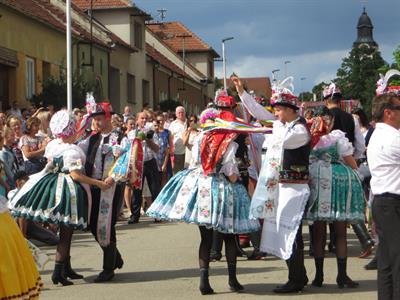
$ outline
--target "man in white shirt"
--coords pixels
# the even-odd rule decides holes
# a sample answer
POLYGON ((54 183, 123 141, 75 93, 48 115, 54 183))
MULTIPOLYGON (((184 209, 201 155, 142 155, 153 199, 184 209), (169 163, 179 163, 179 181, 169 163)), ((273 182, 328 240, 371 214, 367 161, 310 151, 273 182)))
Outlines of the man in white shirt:
POLYGON ((132 131, 128 136, 128 139, 131 135, 134 138, 139 131, 144 133, 146 137, 142 144, 143 146, 143 153, 144 155, 142 189, 133 189, 133 196, 131 200, 131 216, 127 224, 134 224, 139 222, 140 216, 140 212, 143 200, 142 194, 144 179, 148 180, 147 181, 153 202, 161 190, 161 178, 159 175, 158 167, 156 157, 160 149, 153 130, 146 128, 147 116, 145 112, 140 112, 137 116, 137 129, 132 131))
POLYGON ((169 129, 173 137, 174 147, 174 166, 173 170, 174 174, 184 169, 185 157, 186 146, 184 144, 183 139, 183 135, 186 130, 187 126, 185 108, 182 106, 178 106, 175 112, 176 116, 176 120, 175 120, 169 125, 169 129))
POLYGON ((374 98, 372 107, 374 120, 377 122, 375 130, 371 137, 368 147, 367 156, 372 178, 370 184, 374 199, 372 207, 373 218, 375 222, 379 240, 379 246, 377 255, 378 259, 378 300, 384 300, 400 299, 400 130, 400 97, 393 94, 384 94, 374 98))

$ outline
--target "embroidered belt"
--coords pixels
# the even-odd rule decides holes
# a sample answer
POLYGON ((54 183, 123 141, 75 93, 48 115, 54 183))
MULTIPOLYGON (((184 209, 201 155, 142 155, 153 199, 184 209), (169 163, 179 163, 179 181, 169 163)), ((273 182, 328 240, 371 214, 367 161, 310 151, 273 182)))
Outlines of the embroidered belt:
POLYGON ((302 184, 309 183, 309 172, 307 171, 301 171, 299 172, 291 170, 284 170, 279 172, 279 182, 282 183, 291 183, 302 184))

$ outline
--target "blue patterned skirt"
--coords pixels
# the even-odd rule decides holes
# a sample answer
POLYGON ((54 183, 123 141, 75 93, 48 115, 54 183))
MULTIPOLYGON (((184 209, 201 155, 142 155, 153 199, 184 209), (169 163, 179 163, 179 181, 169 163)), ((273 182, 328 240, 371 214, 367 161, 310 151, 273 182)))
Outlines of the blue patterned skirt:
POLYGON ((201 167, 182 171, 173 176, 160 193, 154 202, 147 211, 147 215, 163 220, 178 221, 205 226, 208 228, 212 228, 220 232, 236 234, 258 231, 260 227, 258 220, 249 220, 250 203, 250 199, 244 186, 239 183, 231 183, 222 175, 215 174, 204 177, 201 167))

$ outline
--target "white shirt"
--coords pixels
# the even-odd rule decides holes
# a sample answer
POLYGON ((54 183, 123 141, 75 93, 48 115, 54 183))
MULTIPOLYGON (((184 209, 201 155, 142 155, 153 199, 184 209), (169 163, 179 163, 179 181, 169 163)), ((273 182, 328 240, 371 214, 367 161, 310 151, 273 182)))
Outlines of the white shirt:
POLYGON ((368 146, 367 153, 368 162, 372 177, 370 182, 372 193, 375 195, 386 193, 391 193, 400 195, 400 131, 390 125, 383 123, 377 123, 374 131, 372 135, 368 146))
MULTIPOLYGON (((146 140, 145 139, 142 143, 144 156, 143 159, 144 162, 149 161, 156 158, 157 154, 150 148, 146 142, 146 140)), ((121 143, 122 148, 126 147, 128 140, 132 142, 135 138, 137 134, 137 129, 136 129, 129 132, 128 135, 127 139, 124 139, 121 143)), ((154 144, 158 145, 159 146, 157 135, 157 133, 154 133, 152 140, 154 144)), ((149 129, 143 128, 141 131, 146 135, 149 130, 149 129)))
POLYGON ((182 123, 181 121, 177 119, 171 123, 168 129, 169 129, 173 137, 174 147, 174 154, 179 155, 184 155, 186 150, 186 147, 183 142, 183 135, 187 127, 186 122, 182 123))

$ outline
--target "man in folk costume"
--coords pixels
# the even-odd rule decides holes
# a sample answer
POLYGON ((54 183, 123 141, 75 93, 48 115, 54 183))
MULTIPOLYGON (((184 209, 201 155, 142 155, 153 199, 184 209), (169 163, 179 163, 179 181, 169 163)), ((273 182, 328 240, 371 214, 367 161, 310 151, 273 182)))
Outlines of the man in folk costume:
MULTIPOLYGON (((310 134, 304 119, 298 116, 297 98, 292 93, 293 87, 292 82, 294 78, 290 77, 281 82, 277 82, 273 88, 271 103, 274 108, 277 119, 273 125, 273 132, 268 141, 268 147, 266 155, 263 161, 258 183, 251 204, 250 218, 264 218, 262 237, 260 250, 277 256, 286 260, 289 270, 289 279, 287 283, 273 290, 277 293, 291 293, 301 291, 308 282, 304 262, 302 231, 301 225, 304 212, 310 192, 308 184, 308 171, 310 148, 310 134)), ((260 120, 272 119, 271 113, 266 110, 252 97, 244 91, 243 86, 238 77, 231 78, 235 85, 242 102, 252 115, 260 120)))
POLYGON ((85 153, 87 157, 85 167, 86 175, 93 178, 103 180, 112 187, 104 192, 95 186, 91 186, 92 199, 92 205, 90 213, 90 227, 93 235, 103 250, 103 271, 95 278, 94 282, 103 282, 110 281, 114 276, 114 269, 123 267, 123 260, 116 246, 116 234, 115 227, 118 211, 118 202, 122 199, 116 199, 115 194, 116 185, 109 172, 113 165, 115 160, 112 149, 112 144, 115 138, 112 134, 111 120, 112 108, 110 104, 105 102, 97 104, 93 102, 87 104, 88 113, 92 121, 93 133, 87 138, 78 144, 85 153))

